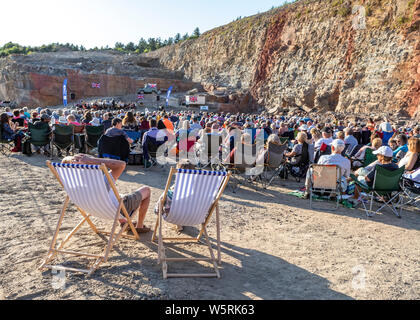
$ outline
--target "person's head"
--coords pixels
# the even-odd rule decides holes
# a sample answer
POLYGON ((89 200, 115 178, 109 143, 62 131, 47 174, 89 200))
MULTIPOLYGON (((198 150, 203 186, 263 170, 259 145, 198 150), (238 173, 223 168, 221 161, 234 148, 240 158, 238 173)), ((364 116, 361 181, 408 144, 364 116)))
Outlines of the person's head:
POLYGON ((241 140, 243 144, 251 144, 252 140, 252 138, 250 134, 248 133, 244 133, 243 135, 242 133, 241 140))
POLYGON ((306 142, 307 140, 307 134, 304 132, 300 132, 297 134, 297 138, 296 138, 299 143, 302 144, 306 142))
POLYGON ((299 129, 300 131, 307 132, 308 130, 308 126, 305 124, 304 124, 300 126, 299 129))
POLYGON ((315 141, 316 141, 322 138, 322 135, 320 131, 316 128, 312 128, 310 131, 311 134, 314 140, 315 141))
POLYGON ((71 114, 67 116, 67 120, 69 123, 77 121, 76 120, 76 119, 74 115, 72 114, 71 114))
POLYGON ((9 117, 7 113, 5 112, 6 113, 2 113, 0 116, 0 122, 3 127, 4 124, 8 124, 9 122, 9 117))
POLYGON ((215 123, 214 122, 211 128, 213 132, 218 132, 220 128, 219 124, 215 123))
POLYGON ((103 119, 104 121, 109 119, 109 117, 108 113, 106 113, 103 115, 103 119))
POLYGON ((277 134, 273 134, 269 136, 267 140, 268 145, 269 144, 271 143, 280 144, 281 142, 279 136, 277 134))
POLYGON ((413 153, 420 153, 420 139, 418 138, 413 137, 408 140, 408 150, 413 153))
POLYGON ((322 130, 322 134, 323 138, 327 139, 332 137, 332 135, 333 133, 331 128, 330 127, 326 127, 322 130))
POLYGON ((344 151, 345 147, 345 142, 343 140, 337 139, 333 141, 331 145, 331 149, 333 154, 340 154, 344 151))
POLYGON ((344 131, 345 136, 347 137, 353 135, 353 131, 352 128, 345 128, 344 131))
POLYGON ((338 133, 337 131, 336 138, 342 140, 346 139, 345 138, 345 134, 344 131, 339 131, 338 133))
POLYGON ((393 152, 391 148, 387 146, 382 146, 377 150, 372 153, 376 155, 377 155, 378 161, 382 164, 384 164, 391 163, 391 162, 393 158, 393 152))
POLYGON ((372 146, 375 150, 379 149, 382 145, 383 143, 381 138, 375 138, 372 142, 372 146))
POLYGON ((176 167, 178 168, 176 169, 193 170, 196 168, 189 160, 185 159, 181 159, 178 163, 176 167))
POLYGON ((19 109, 18 111, 17 109, 13 111, 13 116, 15 117, 19 117, 20 115, 19 109))
POLYGON ((44 122, 49 123, 51 119, 51 117, 47 114, 43 114, 41 117, 41 121, 44 122))
POLYGON ((123 120, 123 125, 136 123, 136 122, 133 112, 130 111, 129 113, 128 111, 123 120))
POLYGON ((396 150, 398 148, 398 144, 396 139, 390 139, 388 143, 388 145, 392 150, 396 150))
POLYGON ((399 134, 397 137, 397 143, 399 146, 403 146, 407 144, 408 140, 407 136, 404 134, 399 134))
POLYGON ((150 129, 151 128, 155 128, 157 127, 157 123, 156 119, 151 119, 149 122, 150 129))
POLYGON ((114 118, 112 121, 112 126, 118 129, 122 129, 122 120, 119 118, 114 118))
POLYGON ((34 111, 34 112, 31 113, 31 118, 34 119, 38 119, 38 113, 34 111))

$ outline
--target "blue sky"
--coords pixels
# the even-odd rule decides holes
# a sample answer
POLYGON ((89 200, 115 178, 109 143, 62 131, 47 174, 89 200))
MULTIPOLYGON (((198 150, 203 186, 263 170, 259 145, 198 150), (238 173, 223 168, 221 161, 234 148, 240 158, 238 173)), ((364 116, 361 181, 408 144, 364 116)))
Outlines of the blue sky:
POLYGON ((2 14, 1 20, 0 45, 12 41, 20 44, 33 46, 55 42, 83 45, 88 48, 104 46, 108 45, 113 47, 116 41, 125 43, 132 42, 137 43, 140 38, 160 37, 164 39, 173 36, 178 32, 182 35, 188 32, 190 35, 196 26, 203 32, 228 23, 240 16, 248 16, 269 10, 273 6, 279 6, 286 1, 264 0, 172 0, 155 0, 151 1, 133 0, 74 0, 70 1, 50 0, 2 0, 0 6, 2 14))

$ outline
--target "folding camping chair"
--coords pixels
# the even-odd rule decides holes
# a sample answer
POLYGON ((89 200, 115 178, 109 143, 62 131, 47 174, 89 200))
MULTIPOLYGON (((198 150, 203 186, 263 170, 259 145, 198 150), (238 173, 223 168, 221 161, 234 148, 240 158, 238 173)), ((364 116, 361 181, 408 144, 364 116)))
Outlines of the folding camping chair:
POLYGON ((85 152, 88 153, 89 149, 93 149, 98 147, 98 142, 104 132, 104 126, 102 125, 100 126, 86 126, 85 129, 86 133, 85 134, 85 152))
POLYGON ((72 151, 73 155, 74 153, 74 142, 73 138, 74 132, 73 126, 61 125, 56 124, 53 132, 51 144, 51 158, 53 158, 54 152, 54 146, 57 150, 57 154, 58 153, 64 150, 72 151))
POLYGON ((2 154, 7 157, 8 157, 12 154, 11 150, 14 146, 14 140, 7 139, 1 139, 2 135, 2 129, 0 125, 0 154, 2 154))
POLYGON ((50 135, 50 128, 48 124, 48 123, 39 124, 35 125, 31 123, 28 124, 30 144, 39 147, 44 147, 44 150, 46 150, 45 147, 50 146, 51 142, 50 135))
POLYGON ((365 152, 364 162, 363 163, 363 167, 366 167, 373 163, 373 162, 377 161, 377 156, 374 154, 372 153, 374 152, 371 148, 367 148, 365 152))
POLYGON ((401 202, 402 202, 400 181, 405 170, 405 166, 394 171, 390 171, 380 166, 376 166, 375 176, 373 186, 372 188, 358 181, 356 177, 352 176, 356 183, 366 194, 370 195, 370 207, 368 211, 364 202, 362 201, 364 209, 368 217, 372 217, 372 212, 376 214, 386 207, 390 208, 395 215, 399 218, 401 218, 402 207, 401 202), (378 210, 372 211, 373 203, 375 195, 380 202, 384 203, 378 210), (396 208, 400 208, 399 212, 396 208), (397 200, 396 204, 393 203, 397 200))
POLYGON ((259 169, 259 168, 255 166, 256 158, 258 152, 257 148, 257 144, 239 144, 234 155, 234 163, 222 163, 221 166, 223 171, 231 172, 232 176, 231 177, 233 182, 232 189, 233 194, 238 190, 240 185, 244 182, 248 182, 253 183, 255 179, 256 173, 259 169))
POLYGON ((156 233, 159 232, 158 245, 158 263, 162 263, 163 276, 165 279, 169 277, 216 277, 220 278, 220 273, 217 264, 221 264, 219 207, 218 203, 230 178, 231 174, 224 172, 176 169, 171 168, 165 190, 163 199, 159 204, 159 213, 153 235, 152 241, 156 241, 156 233), (199 242, 204 233, 211 258, 167 258, 165 252, 164 241, 188 241, 199 242), (174 274, 168 273, 168 267, 166 263, 172 261, 208 261, 212 263, 216 273, 200 274, 174 274), (201 225, 201 229, 198 237, 178 238, 164 238, 162 234, 163 219, 168 223, 185 226, 192 226, 201 225), (216 211, 217 245, 217 261, 210 244, 206 228, 214 211, 216 211), (163 212, 171 182, 174 175, 176 176, 175 187, 173 193, 171 207, 167 215, 163 212))
POLYGON ((335 196, 337 200, 336 211, 339 207, 339 202, 341 198, 341 167, 334 165, 326 165, 312 164, 310 167, 310 183, 309 187, 310 197, 310 207, 312 210, 313 194, 318 192, 321 196, 327 194, 328 197, 335 196))
MULTIPOLYGON (((197 147, 195 155, 196 157, 196 161, 199 167, 203 169, 210 166, 213 170, 218 171, 221 165, 220 152, 220 148, 222 144, 222 137, 219 135, 209 134, 205 134, 201 143, 200 147, 197 147)), ((196 143, 195 146, 199 146, 196 143)))
POLYGON ((86 125, 79 125, 81 126, 75 125, 69 125, 74 127, 74 142, 75 148, 81 151, 84 150, 85 138, 85 137, 84 133, 86 125))
POLYGON ((288 146, 287 141, 283 144, 279 145, 274 143, 269 143, 267 151, 267 160, 264 167, 264 171, 261 176, 261 180, 264 189, 267 189, 268 185, 269 187, 276 177, 280 177, 280 172, 282 168, 284 161, 284 152, 288 146))
POLYGON ((417 182, 413 180, 403 177, 401 181, 400 182, 401 189, 403 193, 402 207, 403 206, 414 205, 416 208, 420 210, 420 184, 417 182))
POLYGON ((89 269, 81 269, 58 267, 66 270, 85 273, 89 276, 98 268, 100 264, 108 261, 110 251, 121 237, 132 239, 139 240, 139 236, 136 230, 112 179, 107 170, 105 165, 83 165, 52 163, 47 160, 47 165, 63 187, 67 194, 47 256, 39 269, 50 268, 57 268, 49 264, 55 259, 58 254, 80 256, 84 256, 97 259, 89 269), (108 235, 109 239, 105 248, 101 255, 64 250, 64 246, 86 221, 94 233, 108 235), (74 204, 83 217, 81 221, 62 241, 58 246, 56 245, 58 236, 66 211, 71 201, 74 204), (113 221, 111 232, 99 231, 90 219, 91 216, 100 219, 113 221), (117 235, 116 230, 120 218, 126 219, 126 222, 117 235), (135 236, 123 235, 128 226, 135 236), (107 181, 111 189, 109 192, 105 182, 107 181))

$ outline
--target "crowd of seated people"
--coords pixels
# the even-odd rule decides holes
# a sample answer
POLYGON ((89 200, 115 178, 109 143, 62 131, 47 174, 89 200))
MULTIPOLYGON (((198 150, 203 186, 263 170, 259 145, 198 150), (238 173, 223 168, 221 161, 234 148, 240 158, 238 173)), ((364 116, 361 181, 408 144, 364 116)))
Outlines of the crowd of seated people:
POLYGON ((360 122, 326 119, 320 116, 311 119, 303 114, 290 116, 236 113, 185 111, 149 111, 97 109, 72 108, 53 110, 38 108, 30 113, 26 108, 19 110, 5 110, 1 115, 2 140, 9 139, 15 142, 14 152, 21 151, 20 141, 28 124, 48 123, 53 133, 55 125, 92 126, 103 126, 105 137, 122 136, 132 148, 136 144, 146 160, 155 157, 158 149, 164 145, 162 155, 188 158, 198 150, 203 154, 210 138, 215 142, 210 147, 220 153, 221 160, 233 164, 235 152, 246 146, 257 146, 257 150, 253 147, 253 157, 266 160, 268 143, 282 144, 287 142, 287 148, 284 154, 287 163, 293 166, 302 166, 306 171, 311 163, 326 164, 335 164, 341 168, 343 190, 347 189, 352 169, 359 176, 367 177, 368 183, 375 166, 389 164, 389 150, 392 151, 391 163, 406 169, 407 173, 412 173, 420 168, 420 128, 415 125, 394 127, 388 118, 378 119, 367 118, 364 123, 360 122), (375 161, 368 164, 365 160, 368 155, 373 156, 375 161))

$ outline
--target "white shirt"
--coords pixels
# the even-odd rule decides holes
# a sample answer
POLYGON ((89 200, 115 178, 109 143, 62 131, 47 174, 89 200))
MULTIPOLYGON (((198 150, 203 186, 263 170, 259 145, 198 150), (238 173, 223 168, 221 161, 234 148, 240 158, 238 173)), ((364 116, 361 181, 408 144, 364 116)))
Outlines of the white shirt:
POLYGON ((392 132, 393 130, 391 124, 387 122, 382 122, 384 123, 381 123, 380 127, 378 128, 380 128, 382 132, 392 132))
POLYGON ((321 147, 323 143, 329 146, 332 144, 333 140, 333 138, 323 138, 319 139, 319 140, 315 142, 315 149, 317 149, 321 147))
POLYGON ((351 172, 351 164, 349 160, 339 154, 330 154, 332 155, 327 155, 321 156, 318 162, 318 164, 325 165, 336 165, 340 167, 342 176, 347 177, 349 177, 351 172))

